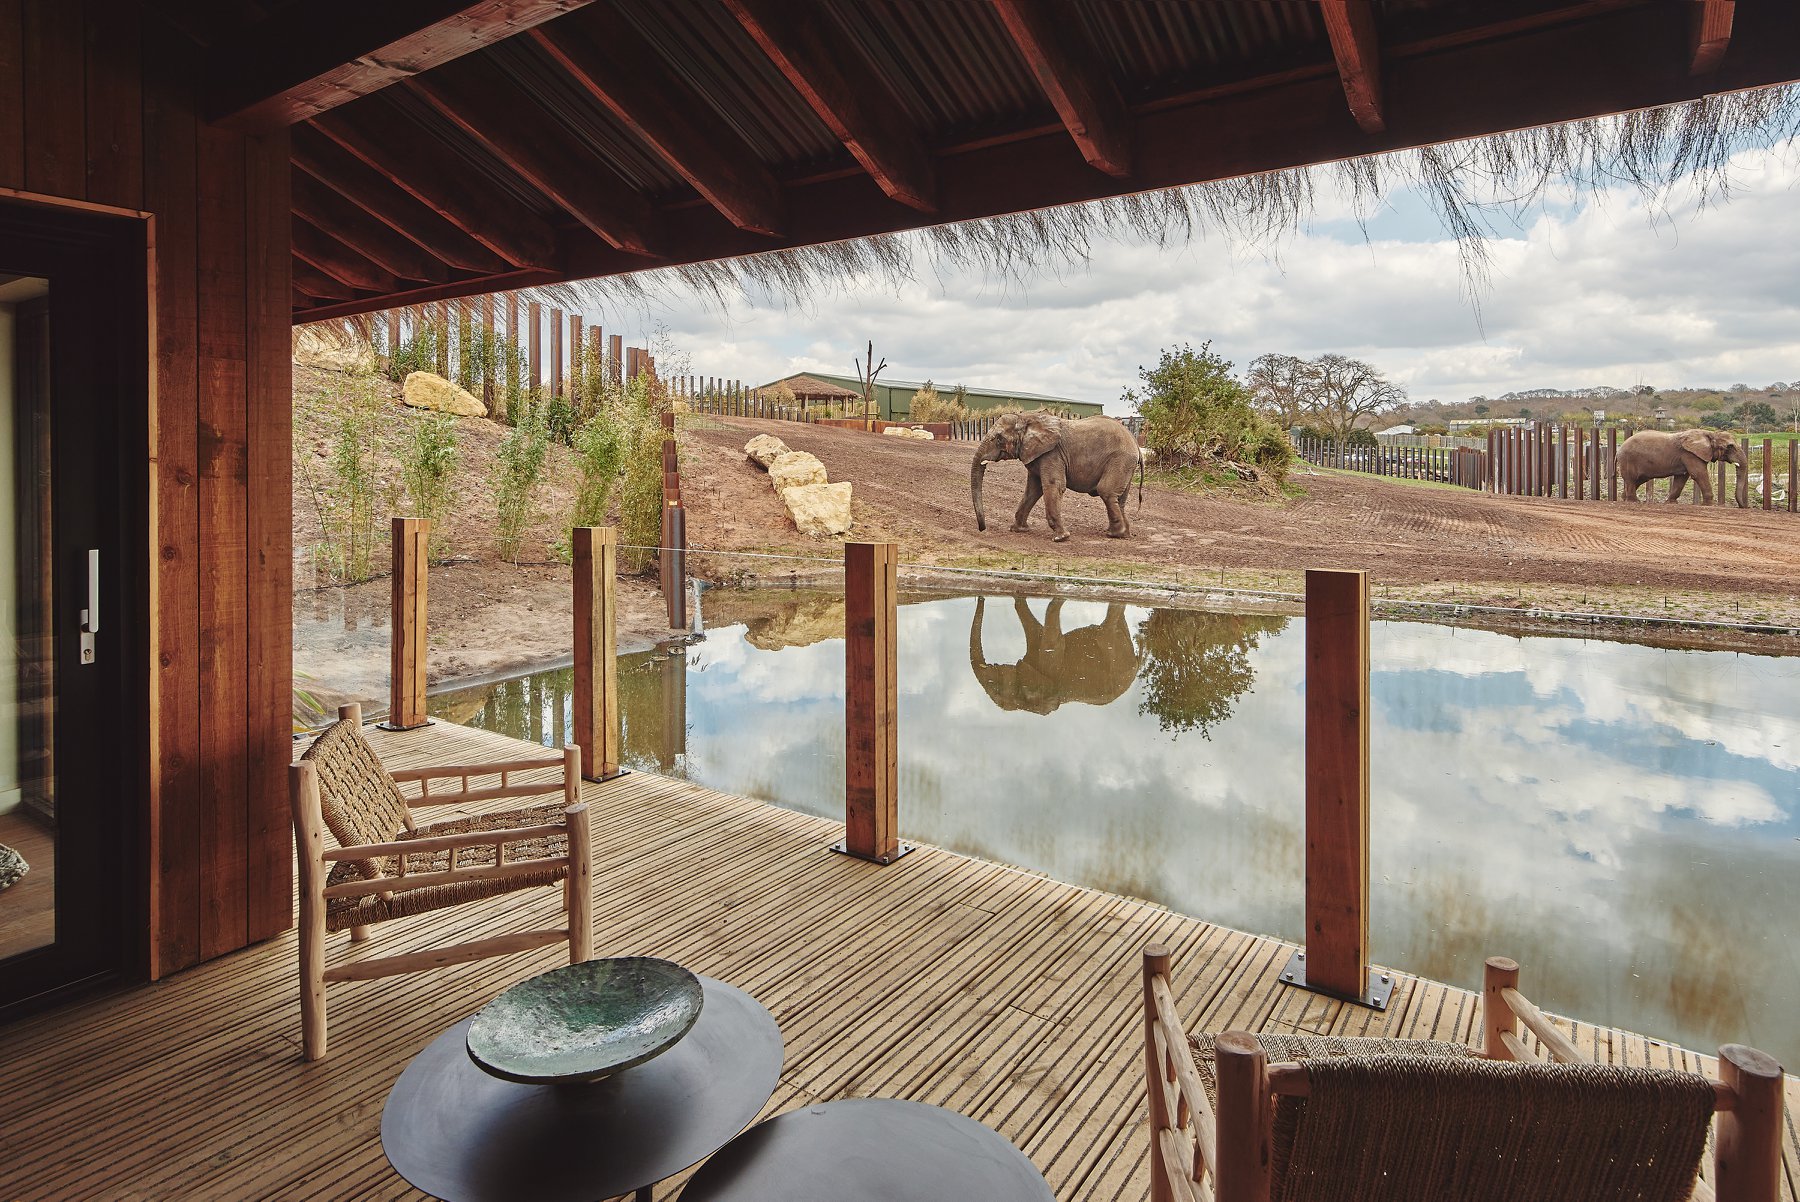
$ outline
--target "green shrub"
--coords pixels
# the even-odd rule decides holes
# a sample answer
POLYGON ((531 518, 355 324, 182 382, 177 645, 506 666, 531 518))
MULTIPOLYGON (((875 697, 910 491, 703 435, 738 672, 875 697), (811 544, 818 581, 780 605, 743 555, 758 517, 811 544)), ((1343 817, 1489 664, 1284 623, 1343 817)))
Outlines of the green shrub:
POLYGON ((581 424, 574 434, 572 446, 576 453, 581 477, 571 522, 571 526, 600 526, 606 521, 610 499, 624 463, 627 447, 618 416, 612 408, 598 410, 581 424))
POLYGON ((496 501, 496 550, 503 559, 517 562, 526 532, 536 517, 536 491, 543 477, 549 442, 540 407, 532 407, 506 435, 499 448, 493 481, 496 501))
POLYGON ((306 474, 319 512, 324 542, 318 550, 331 577, 350 584, 372 579, 376 545, 381 534, 379 515, 382 486, 378 471, 377 449, 383 406, 373 374, 345 375, 346 405, 333 431, 327 461, 331 487, 320 490, 308 467, 306 474))
POLYGON ((450 545, 444 523, 453 495, 453 481, 458 455, 456 419, 445 415, 430 415, 414 421, 402 464, 402 479, 417 516, 431 522, 431 557, 439 562, 448 558, 450 545))
POLYGON ((966 404, 954 397, 948 398, 942 396, 928 379, 925 385, 914 393, 909 405, 909 420, 917 422, 955 422, 971 420, 972 415, 966 404))
POLYGON ((1278 486, 1284 481, 1295 457, 1286 435, 1274 422, 1254 410, 1249 390, 1231 375, 1231 363, 1212 352, 1208 341, 1197 351, 1189 345, 1164 350, 1156 367, 1139 369, 1145 387, 1140 391, 1126 389, 1123 398, 1145 418, 1144 443, 1155 451, 1158 470, 1221 466, 1246 479, 1265 478, 1278 486))

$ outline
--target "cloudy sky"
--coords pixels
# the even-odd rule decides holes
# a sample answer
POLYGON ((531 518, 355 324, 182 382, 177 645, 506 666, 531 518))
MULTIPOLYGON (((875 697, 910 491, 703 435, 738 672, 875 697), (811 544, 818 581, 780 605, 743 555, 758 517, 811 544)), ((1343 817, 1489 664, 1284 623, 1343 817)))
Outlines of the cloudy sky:
POLYGON ((1132 244, 1103 247, 1088 269, 1003 288, 972 274, 939 275, 928 268, 903 287, 862 281, 808 303, 739 299, 726 310, 671 300, 648 312, 610 315, 640 336, 661 324, 691 356, 693 372, 761 382, 807 368, 848 374, 869 337, 894 378, 1008 387, 1107 403, 1111 412, 1126 412, 1119 395, 1164 346, 1207 340, 1241 368, 1261 352, 1342 353, 1366 359, 1403 384, 1412 398, 1456 400, 1536 387, 1763 384, 1800 377, 1800 145, 1738 156, 1733 200, 1701 211, 1686 201, 1656 219, 1633 191, 1587 193, 1538 207, 1494 238, 1492 278, 1476 309, 1465 294, 1456 248, 1417 196, 1399 192, 1364 229, 1336 196, 1321 196, 1311 226, 1271 248, 1233 248, 1216 238, 1172 249, 1132 244))

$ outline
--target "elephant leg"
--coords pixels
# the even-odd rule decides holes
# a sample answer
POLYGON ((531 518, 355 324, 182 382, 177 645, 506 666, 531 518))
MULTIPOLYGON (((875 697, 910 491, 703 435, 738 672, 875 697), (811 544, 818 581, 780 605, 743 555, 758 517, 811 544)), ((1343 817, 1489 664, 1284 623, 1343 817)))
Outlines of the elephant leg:
MULTIPOLYGON (((1029 470, 1026 488, 1011 528, 1014 532, 1022 532, 1028 529, 1029 515, 1043 494, 1043 486, 1038 473, 1029 470)), ((1045 509, 1048 513, 1048 503, 1045 509)))
POLYGON ((1712 486, 1708 470, 1709 464, 1690 453, 1683 452, 1682 457, 1686 475, 1691 477, 1700 496, 1702 505, 1711 505, 1715 503, 1712 486))
POLYGON ((1678 472, 1670 478, 1671 485, 1667 503, 1672 504, 1677 503, 1688 482, 1688 476, 1684 473, 1678 472))
POLYGON ((1108 521, 1107 538, 1122 538, 1130 535, 1130 525, 1125 513, 1124 506, 1118 498, 1109 495, 1102 498, 1107 511, 1108 521))
POLYGON ((1060 542, 1068 540, 1069 536, 1062 522, 1061 509, 1064 487, 1061 481, 1054 481, 1045 487, 1043 499, 1048 523, 1053 533, 1053 541, 1060 542))

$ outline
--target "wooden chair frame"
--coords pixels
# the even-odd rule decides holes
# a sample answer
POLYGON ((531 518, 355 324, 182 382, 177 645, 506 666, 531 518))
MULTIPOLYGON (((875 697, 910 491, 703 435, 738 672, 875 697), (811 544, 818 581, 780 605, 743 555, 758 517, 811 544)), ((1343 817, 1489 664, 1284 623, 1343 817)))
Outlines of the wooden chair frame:
MULTIPOLYGON (((327 848, 316 766, 303 760, 290 767, 290 798, 296 835, 299 876, 299 957, 304 1056, 310 1062, 327 1054, 326 984, 417 972, 567 942, 571 964, 592 959, 592 860, 588 809, 579 799, 581 752, 573 745, 558 755, 491 763, 397 770, 388 774, 396 784, 417 783, 420 795, 408 798, 407 829, 416 830, 410 811, 422 808, 563 793, 563 822, 327 848), (526 878, 566 867, 563 883, 567 926, 512 933, 429 950, 361 960, 328 968, 324 964, 328 901, 338 898, 392 895, 398 891, 473 882, 526 878), (393 857, 394 875, 327 884, 332 862, 393 857), (507 861, 505 846, 567 832, 567 851, 564 855, 507 861), (426 873, 406 872, 407 855, 448 851, 448 869, 426 873), (477 846, 495 849, 492 866, 461 867, 456 863, 458 850, 477 846), (511 774, 561 769, 556 779, 512 783, 511 774), (470 788, 471 779, 498 775, 499 786, 470 788), (432 782, 461 781, 456 790, 432 792, 432 782)), ((360 705, 340 707, 340 719, 361 723, 360 705)), ((350 928, 352 942, 368 940, 368 926, 350 928)))
MULTIPOLYGON (((1253 1035, 1240 1031, 1223 1032, 1214 1042, 1218 1101, 1215 1113, 1192 1059, 1170 980, 1171 949, 1156 943, 1145 948, 1143 962, 1145 1064, 1151 1135, 1152 1202, 1266 1202, 1270 1199, 1273 1096, 1307 1096, 1310 1087, 1304 1063, 1271 1063, 1253 1035)), ((1702 1202, 1777 1202, 1780 1190, 1784 1079, 1780 1065, 1769 1055, 1744 1045, 1728 1044, 1719 1048, 1719 1081, 1715 1082, 1714 1169, 1711 1184, 1697 1179, 1691 1197, 1702 1202)), ((1484 1041, 1480 1054, 1494 1060, 1540 1060, 1524 1042, 1522 1028, 1535 1035, 1554 1063, 1576 1063, 1588 1060, 1554 1024, 1518 990, 1519 965, 1497 956, 1486 961, 1482 1017, 1484 1041)))

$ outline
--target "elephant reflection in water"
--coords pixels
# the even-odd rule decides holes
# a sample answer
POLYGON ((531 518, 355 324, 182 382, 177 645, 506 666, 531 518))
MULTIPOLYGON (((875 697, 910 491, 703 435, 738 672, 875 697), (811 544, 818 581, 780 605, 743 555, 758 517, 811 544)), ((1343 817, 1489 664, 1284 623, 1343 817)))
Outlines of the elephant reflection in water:
POLYGON ((984 598, 978 596, 970 630, 969 657, 973 673, 997 708, 1048 715, 1068 701, 1104 707, 1124 694, 1136 677, 1142 663, 1121 603, 1109 603, 1104 621, 1064 633, 1062 626, 1063 598, 1051 599, 1042 623, 1033 615, 1024 597, 1014 597, 1014 609, 1026 640, 1025 655, 1015 664, 989 664, 983 652, 984 598))

